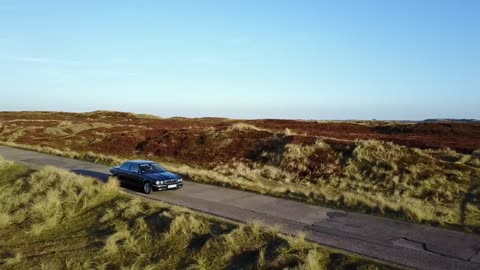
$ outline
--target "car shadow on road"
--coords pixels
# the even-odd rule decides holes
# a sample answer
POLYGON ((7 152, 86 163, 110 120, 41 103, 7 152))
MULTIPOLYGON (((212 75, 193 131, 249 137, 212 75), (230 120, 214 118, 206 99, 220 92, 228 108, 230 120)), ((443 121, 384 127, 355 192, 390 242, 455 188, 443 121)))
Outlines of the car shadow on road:
MULTIPOLYGON (((110 174, 93 171, 89 170, 81 169, 76 169, 72 170, 73 173, 84 176, 92 177, 97 179, 104 183, 108 182, 109 178, 110 178, 110 174)), ((121 183, 121 187, 124 187, 130 190, 138 192, 141 190, 137 187, 128 185, 129 184, 121 183)))
POLYGON ((96 178, 100 180, 105 183, 107 182, 110 175, 108 174, 94 171, 82 169, 76 169, 71 171, 75 173, 75 174, 96 178))

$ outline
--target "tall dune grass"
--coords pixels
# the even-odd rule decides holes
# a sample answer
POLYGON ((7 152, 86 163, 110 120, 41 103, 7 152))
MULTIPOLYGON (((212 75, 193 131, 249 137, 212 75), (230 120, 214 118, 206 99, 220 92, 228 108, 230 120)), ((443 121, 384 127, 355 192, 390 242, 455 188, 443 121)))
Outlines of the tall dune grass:
MULTIPOLYGON (((425 150, 373 140, 357 140, 351 148, 346 150, 340 150, 318 138, 313 144, 288 143, 281 147, 269 146, 258 152, 258 157, 247 159, 234 159, 230 162, 218 164, 209 164, 209 169, 193 164, 165 163, 166 167, 194 181, 225 186, 332 207, 403 219, 419 223, 437 224, 447 227, 476 232, 480 232, 480 150, 475 151, 470 155, 462 154, 449 149, 425 150)), ((119 165, 123 159, 93 152, 79 153, 67 149, 62 151, 51 147, 24 145, 11 142, 0 142, 5 145, 109 165, 119 165)), ((257 127, 244 123, 237 123, 228 128, 227 132, 238 132, 251 130, 262 131, 257 127)), ((218 132, 212 128, 211 133, 218 132)), ((271 143, 281 143, 275 140, 271 143)))
POLYGON ((125 160, 118 157, 96 153, 91 151, 81 153, 71 150, 67 148, 63 150, 58 149, 46 146, 19 144, 14 142, 6 141, 0 141, 0 145, 38 152, 44 153, 57 156, 75 159, 87 161, 100 164, 107 165, 115 165, 120 164, 125 160))
POLYGON ((245 225, 234 224, 201 215, 182 208, 138 198, 120 191, 116 179, 109 179, 106 185, 91 178, 76 175, 50 166, 37 172, 0 158, 0 205, 2 205, 0 217, 0 268, 5 269, 284 269, 390 269, 391 267, 319 246, 308 242, 301 237, 283 236, 257 222, 245 225), (333 258, 343 257, 344 264, 338 266, 333 258))
POLYGON ((212 170, 184 165, 170 164, 169 168, 186 175, 195 181, 216 184, 318 204, 405 219, 415 222, 436 224, 480 233, 480 160, 478 156, 461 154, 449 149, 439 150, 421 150, 373 140, 367 141, 357 141, 354 149, 347 158, 342 153, 334 152, 326 142, 319 141, 311 145, 286 145, 284 153, 268 152, 261 155, 275 162, 234 161, 228 164, 219 165, 212 170))

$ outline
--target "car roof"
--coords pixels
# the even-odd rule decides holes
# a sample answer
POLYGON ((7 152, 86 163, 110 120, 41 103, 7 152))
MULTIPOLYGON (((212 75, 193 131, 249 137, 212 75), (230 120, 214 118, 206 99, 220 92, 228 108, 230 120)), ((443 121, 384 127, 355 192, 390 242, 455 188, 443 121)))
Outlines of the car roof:
POLYGON ((145 160, 128 160, 127 162, 126 160, 126 164, 128 161, 128 163, 141 164, 147 164, 156 163, 156 162, 145 160))

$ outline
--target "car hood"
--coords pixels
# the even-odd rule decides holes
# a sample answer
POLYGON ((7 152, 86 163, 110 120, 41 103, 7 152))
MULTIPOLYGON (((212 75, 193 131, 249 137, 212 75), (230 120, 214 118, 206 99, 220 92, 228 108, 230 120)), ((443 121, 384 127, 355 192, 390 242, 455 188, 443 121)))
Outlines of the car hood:
POLYGON ((147 176, 152 179, 157 180, 164 180, 177 179, 181 178, 181 177, 173 173, 169 172, 164 172, 160 173, 150 173, 144 174, 147 176))

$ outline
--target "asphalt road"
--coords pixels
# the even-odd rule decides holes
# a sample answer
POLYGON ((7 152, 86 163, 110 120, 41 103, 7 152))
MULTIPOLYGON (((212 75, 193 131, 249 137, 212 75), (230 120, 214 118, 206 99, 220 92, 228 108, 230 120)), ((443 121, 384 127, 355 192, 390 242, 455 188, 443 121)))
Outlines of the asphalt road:
MULTIPOLYGON (((260 220, 269 225, 279 224, 282 232, 289 234, 299 231, 305 231, 308 239, 320 244, 355 253, 410 268, 421 269, 475 269, 480 270, 480 235, 475 235, 376 217, 315 206, 288 200, 265 196, 252 193, 186 181, 184 187, 179 190, 154 192, 150 196, 128 188, 128 192, 151 199, 182 206, 192 209, 240 222, 246 222, 250 220, 260 220)), ((5 158, 37 169, 47 165, 51 165, 81 174, 96 177, 105 182, 109 175, 108 167, 96 164, 23 150, 0 146, 0 154, 5 158)))

